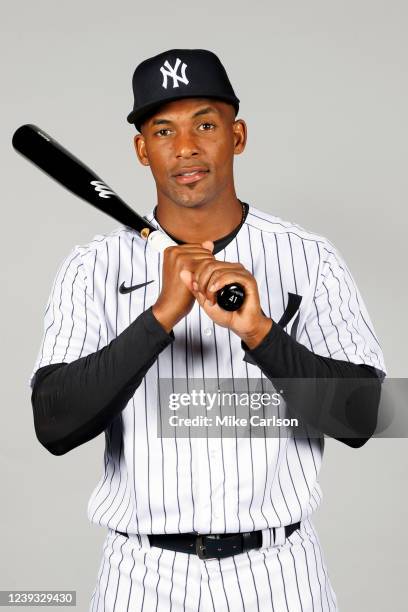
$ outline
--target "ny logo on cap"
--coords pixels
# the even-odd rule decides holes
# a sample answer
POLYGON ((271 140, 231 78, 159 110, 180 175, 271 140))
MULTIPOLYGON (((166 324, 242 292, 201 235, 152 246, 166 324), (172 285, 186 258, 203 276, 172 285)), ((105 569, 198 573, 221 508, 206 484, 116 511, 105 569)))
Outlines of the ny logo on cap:
POLYGON ((177 73, 181 63, 181 61, 178 57, 173 69, 168 60, 166 60, 160 70, 163 76, 163 80, 162 87, 167 89, 167 80, 170 76, 173 80, 173 88, 179 87, 179 81, 186 85, 190 82, 186 77, 186 71, 187 65, 183 62, 181 69, 181 77, 177 73))

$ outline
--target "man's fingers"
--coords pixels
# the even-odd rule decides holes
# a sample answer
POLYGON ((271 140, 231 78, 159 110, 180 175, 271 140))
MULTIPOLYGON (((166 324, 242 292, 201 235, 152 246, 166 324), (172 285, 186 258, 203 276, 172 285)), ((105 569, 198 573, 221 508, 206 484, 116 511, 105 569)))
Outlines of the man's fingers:
POLYGON ((185 269, 181 271, 179 275, 181 279, 190 291, 193 289, 192 283, 193 277, 193 273, 190 271, 185 269))
POLYGON ((216 298, 214 294, 211 298, 212 299, 208 299, 206 295, 196 290, 193 290, 192 292, 197 301, 201 307, 204 307, 205 305, 209 307, 213 307, 217 306, 216 298))
POLYGON ((207 248, 201 244, 191 243, 187 243, 179 245, 172 245, 166 248, 165 252, 191 251, 192 252, 203 252, 203 251, 207 252, 213 250, 209 248, 210 243, 212 245, 214 244, 209 241, 207 243, 207 248))
POLYGON ((208 252, 207 255, 203 254, 199 254, 193 258, 188 257, 184 258, 177 259, 177 266, 175 266, 175 270, 180 270, 178 271, 186 270, 190 272, 194 273, 198 264, 200 263, 209 264, 212 260, 211 256, 208 252))
POLYGON ((231 263, 223 261, 218 261, 215 259, 208 262, 203 262, 198 265, 194 273, 194 279, 198 284, 199 290, 203 293, 207 293, 209 281, 212 276, 216 270, 235 270, 240 271, 245 270, 242 264, 238 263, 231 263))
POLYGON ((228 269, 229 270, 223 270, 215 271, 209 280, 208 287, 205 294, 210 301, 214 298, 214 294, 220 289, 226 285, 232 283, 240 283, 244 288, 247 296, 257 292, 257 284, 255 279, 248 271, 244 271, 228 269))
MULTIPOLYGON (((209 250, 200 245, 181 245, 179 246, 172 246, 167 248, 164 253, 165 258, 164 263, 166 266, 170 266, 170 270, 180 270, 184 268, 193 271, 197 265, 198 262, 203 260, 214 261, 215 258, 209 250)), ((208 246, 213 243, 208 242, 208 246)))

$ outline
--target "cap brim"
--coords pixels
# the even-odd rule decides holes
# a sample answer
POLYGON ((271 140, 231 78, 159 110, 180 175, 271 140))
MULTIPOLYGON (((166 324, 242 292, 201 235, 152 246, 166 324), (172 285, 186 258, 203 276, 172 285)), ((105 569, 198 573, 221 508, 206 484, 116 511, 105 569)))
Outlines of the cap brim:
POLYGON ((180 99, 195 98, 206 98, 219 100, 231 104, 235 109, 238 114, 240 100, 235 97, 208 95, 208 92, 205 93, 196 93, 192 95, 191 93, 181 94, 176 95, 157 102, 146 105, 140 109, 132 111, 127 117, 127 121, 131 124, 135 124, 139 132, 141 124, 147 117, 166 104, 180 99))

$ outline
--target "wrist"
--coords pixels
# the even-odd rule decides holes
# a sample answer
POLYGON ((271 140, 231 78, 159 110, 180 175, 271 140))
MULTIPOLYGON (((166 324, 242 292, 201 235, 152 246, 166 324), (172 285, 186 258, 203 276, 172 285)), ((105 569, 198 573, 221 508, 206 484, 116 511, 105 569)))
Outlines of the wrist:
POLYGON ((251 350, 257 347, 271 330, 273 323, 272 319, 262 316, 262 317, 252 330, 246 332, 239 335, 241 339, 248 347, 251 350))
POLYGON ((178 322, 177 319, 168 312, 162 309, 156 303, 152 307, 152 314, 167 333, 171 332, 175 324, 178 322))

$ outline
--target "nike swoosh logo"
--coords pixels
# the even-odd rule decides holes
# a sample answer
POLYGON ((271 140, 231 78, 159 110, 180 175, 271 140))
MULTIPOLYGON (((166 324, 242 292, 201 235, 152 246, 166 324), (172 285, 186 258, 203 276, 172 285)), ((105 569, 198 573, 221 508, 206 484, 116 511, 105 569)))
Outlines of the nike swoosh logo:
POLYGON ((125 287, 125 283, 123 281, 119 288, 119 292, 122 294, 126 294, 145 286, 155 281, 153 280, 147 282, 127 287, 125 287))

